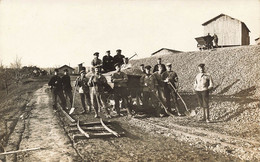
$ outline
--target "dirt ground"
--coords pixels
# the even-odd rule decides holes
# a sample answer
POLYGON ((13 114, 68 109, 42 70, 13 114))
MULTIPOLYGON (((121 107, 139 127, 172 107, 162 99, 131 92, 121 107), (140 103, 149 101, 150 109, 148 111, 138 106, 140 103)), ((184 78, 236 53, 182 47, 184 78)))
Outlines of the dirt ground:
MULTIPOLYGON (((19 120, 9 140, 9 144, 17 145, 15 149, 23 150, 25 149, 38 148, 39 150, 23 152, 2 157, 2 161, 89 161, 241 161, 236 156, 215 151, 205 145, 196 143, 199 140, 184 140, 179 137, 184 137, 188 134, 181 134, 170 132, 174 129, 164 127, 170 118, 166 118, 160 122, 162 118, 143 118, 145 119, 123 117, 113 118, 110 121, 113 129, 117 131, 126 133, 121 137, 98 138, 73 140, 73 133, 70 132, 70 122, 60 111, 55 113, 52 109, 50 96, 46 84, 44 87, 36 91, 33 98, 27 106, 26 110, 19 120)), ((82 121, 87 122, 98 121, 98 119, 93 118, 94 114, 76 115, 82 109, 78 106, 73 117, 82 121)), ((11 151, 9 148, 4 151, 11 151)))

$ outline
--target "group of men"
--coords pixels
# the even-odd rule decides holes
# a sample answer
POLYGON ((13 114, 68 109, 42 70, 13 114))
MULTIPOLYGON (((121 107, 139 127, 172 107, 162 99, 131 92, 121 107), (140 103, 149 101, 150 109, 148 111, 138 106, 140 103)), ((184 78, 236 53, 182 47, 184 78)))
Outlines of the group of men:
MULTIPOLYGON (((80 72, 80 76, 76 80, 75 86, 78 87, 83 109, 82 113, 90 113, 93 108, 97 119, 101 108, 105 109, 107 118, 111 118, 108 100, 107 92, 111 92, 111 88, 108 84, 106 79, 101 72, 102 67, 104 71, 116 69, 111 75, 111 82, 114 83, 113 89, 114 99, 114 109, 117 116, 123 116, 120 112, 120 108, 126 108, 128 115, 133 116, 129 99, 128 84, 127 86, 128 78, 127 74, 121 71, 122 61, 123 55, 121 55, 121 50, 117 50, 117 54, 113 59, 113 67, 110 65, 111 61, 110 51, 107 51, 107 57, 105 57, 103 63, 98 57, 98 53, 93 54, 96 56, 92 62, 93 70, 90 77, 86 77, 86 71, 84 67, 80 72), (110 63, 105 61, 110 59, 110 63), (117 62, 114 64, 115 59, 117 62)), ((172 70, 172 63, 162 64, 161 58, 158 58, 157 62, 152 71, 152 67, 149 65, 140 64, 140 69, 142 73, 140 80, 140 90, 137 91, 136 97, 139 103, 142 102, 142 105, 145 111, 149 113, 155 113, 156 116, 162 117, 167 115, 166 111, 180 115, 179 106, 177 98, 178 88, 179 85, 177 73, 172 70), (162 105, 164 109, 161 108, 162 105)), ((194 88, 197 95, 200 106, 203 107, 204 116, 203 120, 209 122, 209 92, 213 87, 213 82, 210 74, 205 72, 205 64, 198 64, 199 73, 196 77, 194 88)), ((53 94, 53 108, 57 109, 57 95, 60 99, 62 108, 66 109, 66 100, 63 93, 70 99, 71 107, 73 102, 70 82, 70 78, 67 73, 67 71, 64 72, 64 76, 60 78, 56 69, 54 75, 49 82, 49 86, 51 86, 53 94)))
POLYGON ((123 50, 120 49, 116 50, 116 54, 113 58, 113 56, 111 56, 111 52, 109 51, 110 50, 106 51, 106 54, 101 61, 101 59, 99 59, 99 52, 96 52, 92 55, 94 55, 94 59, 91 61, 91 65, 94 67, 96 66, 100 66, 101 70, 102 68, 104 72, 114 71, 115 69, 115 64, 123 65, 124 64, 128 64, 128 58, 123 55, 122 56, 122 51, 123 50))

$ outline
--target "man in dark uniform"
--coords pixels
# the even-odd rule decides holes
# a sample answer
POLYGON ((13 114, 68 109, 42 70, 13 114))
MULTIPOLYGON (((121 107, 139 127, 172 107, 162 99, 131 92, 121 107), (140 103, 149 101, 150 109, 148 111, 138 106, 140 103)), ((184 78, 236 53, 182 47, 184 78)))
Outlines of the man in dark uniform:
POLYGON ((91 108, 90 93, 88 83, 89 79, 86 76, 86 72, 84 67, 80 72, 80 76, 76 79, 76 85, 74 86, 79 86, 79 92, 80 96, 83 109, 82 114, 86 112, 90 113, 91 112, 91 108), (86 107, 85 98, 87 103, 88 109, 87 111, 86 107))
POLYGON ((147 73, 140 78, 140 83, 143 88, 143 107, 147 113, 151 113, 151 109, 150 108, 156 109, 156 115, 159 115, 158 108, 158 101, 155 95, 155 94, 159 93, 157 92, 158 84, 157 80, 154 75, 151 74, 151 67, 152 66, 148 65, 146 66, 145 67, 145 72, 147 73))
POLYGON ((165 83, 165 93, 166 103, 168 110, 171 110, 171 99, 172 97, 174 103, 176 114, 177 112, 178 116, 182 115, 179 113, 179 106, 177 98, 177 93, 176 93, 178 86, 178 77, 176 73, 177 72, 172 71, 172 65, 171 63, 167 63, 166 66, 167 71, 165 71, 162 75, 162 77, 165 83), (173 88, 174 86, 175 90, 173 88))
POLYGON ((54 71, 54 75, 50 80, 48 84, 51 88, 52 93, 53 105, 53 109, 56 110, 57 110, 57 96, 58 96, 61 102, 61 105, 64 110, 65 110, 66 106, 66 101, 63 93, 62 82, 61 78, 58 75, 58 69, 55 69, 54 71))
POLYGON ((100 65, 101 67, 102 63, 101 59, 99 59, 99 54, 100 53, 96 52, 93 54, 95 58, 91 61, 91 65, 93 66, 97 66, 100 65))
POLYGON ((117 113, 117 115, 120 115, 119 101, 121 98, 127 108, 127 112, 129 116, 133 115, 131 113, 130 107, 129 109, 128 98, 127 86, 128 76, 123 72, 121 72, 121 65, 117 63, 116 65, 115 63, 116 72, 112 74, 111 79, 112 83, 114 83, 114 95, 115 105, 115 109, 117 113))
POLYGON ((161 65, 162 67, 162 72, 165 72, 166 70, 166 69, 165 65, 161 63, 161 58, 158 58, 157 60, 157 64, 154 66, 153 73, 157 71, 158 71, 158 65, 161 65))
POLYGON ((98 112, 98 108, 102 109, 101 108, 101 107, 104 108, 107 115, 107 118, 111 118, 110 113, 108 110, 108 106, 109 107, 106 101, 106 99, 104 95, 105 87, 107 83, 107 81, 105 77, 100 73, 100 66, 96 66, 94 69, 94 74, 92 74, 88 82, 88 84, 91 88, 92 86, 90 93, 91 101, 93 108, 95 112, 95 118, 97 118, 99 117, 98 112))
POLYGON ((114 59, 113 61, 114 58, 110 55, 110 51, 106 51, 107 56, 106 54, 103 58, 103 68, 105 72, 113 71, 114 69, 114 59))
POLYGON ((114 57, 114 64, 116 64, 116 63, 120 65, 124 64, 123 58, 125 57, 125 56, 121 54, 121 49, 116 50, 117 53, 114 57))
MULTIPOLYGON (((158 93, 157 95, 160 100, 161 104, 165 105, 166 101, 165 92, 164 93, 165 88, 165 84, 163 78, 163 67, 160 63, 158 66, 158 71, 157 71, 153 74, 155 77, 157 81, 158 85, 158 93)), ((159 113, 160 117, 162 117, 167 115, 165 111, 162 109, 160 109, 159 113)))
POLYGON ((68 97, 70 101, 70 105, 72 108, 73 99, 72 92, 71 81, 70 77, 68 73, 68 71, 66 68, 64 71, 64 74, 61 79, 62 79, 63 90, 65 95, 65 97, 66 101, 68 97))

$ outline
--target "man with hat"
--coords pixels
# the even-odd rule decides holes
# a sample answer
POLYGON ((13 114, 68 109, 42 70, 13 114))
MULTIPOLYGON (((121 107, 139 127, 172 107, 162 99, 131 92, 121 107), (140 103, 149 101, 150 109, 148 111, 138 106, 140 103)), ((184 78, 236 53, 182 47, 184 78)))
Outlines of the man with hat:
POLYGON ((120 53, 122 52, 121 49, 117 49, 119 50, 116 50, 116 54, 117 53, 114 57, 114 64, 116 64, 116 63, 120 65, 124 64, 124 60, 123 59, 125 56, 120 53))
POLYGON ((96 52, 92 55, 94 55, 94 58, 91 62, 91 64, 93 67, 98 65, 102 66, 102 62, 100 58, 99 60, 99 54, 100 53, 96 52))
POLYGON ((53 103, 53 108, 56 112, 57 108, 57 96, 58 96, 61 102, 61 105, 64 110, 67 110, 65 109, 66 107, 66 102, 63 92, 62 84, 62 80, 61 79, 59 75, 58 77, 58 69, 55 69, 54 72, 54 76, 52 76, 49 82, 48 83, 48 84, 51 88, 53 103))
POLYGON ((113 87, 114 92, 115 108, 117 115, 120 115, 119 100, 122 99, 122 103, 123 102, 125 103, 121 105, 125 105, 127 108, 127 112, 130 117, 132 115, 129 107, 128 100, 128 95, 127 88, 128 76, 123 72, 121 72, 121 65, 118 63, 116 63, 115 66, 116 72, 112 74, 111 78, 111 82, 114 83, 114 89, 113 87))
POLYGON ((158 84, 157 80, 153 74, 151 74, 151 67, 152 66, 148 65, 146 66, 145 67, 145 75, 143 75, 140 79, 140 83, 143 88, 143 107, 148 113, 152 113, 151 112, 150 108, 153 107, 155 110, 156 108, 156 115, 159 115, 158 102, 158 101, 155 95, 158 94, 158 84))
POLYGON ((203 64, 199 64, 198 67, 199 72, 196 77, 194 87, 195 92, 197 96, 200 107, 203 107, 203 119, 201 119, 207 122, 207 124, 210 120, 209 109, 209 91, 213 89, 213 83, 212 78, 210 74, 205 72, 205 64, 201 63, 203 64))
POLYGON ((165 72, 166 70, 166 69, 165 65, 161 63, 161 58, 158 58, 157 60, 157 64, 154 66, 153 73, 157 71, 158 71, 158 66, 161 65, 163 69, 162 68, 162 72, 165 72))
POLYGON ((103 68, 105 72, 113 71, 114 69, 114 58, 110 55, 110 51, 106 51, 107 56, 106 54, 103 58, 103 68))
POLYGON ((172 97, 174 103, 176 114, 177 112, 178 116, 182 115, 179 113, 179 106, 177 98, 177 92, 176 92, 178 88, 179 83, 178 82, 178 77, 176 72, 172 71, 172 65, 171 63, 167 63, 166 66, 166 71, 162 74, 162 78, 165 84, 164 85, 165 89, 164 90, 164 95, 166 99, 166 103, 168 110, 172 111, 171 110, 171 99, 172 97))
POLYGON ((85 68, 84 66, 80 72, 80 76, 76 79, 76 82, 75 87, 79 86, 79 92, 80 96, 83 109, 82 114, 86 112, 90 113, 91 112, 91 108, 90 93, 88 83, 89 79, 86 77, 86 73, 85 68), (86 108, 86 107, 85 98, 87 103, 88 108, 88 112, 86 108))
POLYGON ((107 85, 107 81, 105 77, 100 73, 100 66, 95 66, 94 69, 94 74, 92 74, 88 82, 89 87, 92 87, 90 93, 91 101, 93 108, 95 112, 95 118, 97 118, 99 117, 98 112, 99 107, 101 110, 101 107, 105 109, 106 113, 108 118, 111 118, 110 113, 108 109, 109 106, 108 105, 106 101, 106 99, 104 95, 105 87, 107 85))
MULTIPOLYGON (((163 76, 162 76, 164 72, 163 71, 163 67, 160 63, 158 66, 158 71, 157 71, 153 74, 155 77, 157 81, 158 85, 158 95, 157 95, 161 102, 162 102, 161 104, 165 105, 166 100, 164 89, 165 91, 165 84, 163 78, 163 76)), ((167 115, 165 111, 161 109, 160 109, 161 111, 159 112, 161 117, 165 116, 167 115)))
POLYGON ((71 79, 68 73, 68 69, 65 69, 64 72, 64 74, 61 79, 62 79, 63 90, 65 95, 65 97, 66 101, 69 96, 70 104, 71 108, 72 106, 73 101, 72 90, 71 83, 71 79))

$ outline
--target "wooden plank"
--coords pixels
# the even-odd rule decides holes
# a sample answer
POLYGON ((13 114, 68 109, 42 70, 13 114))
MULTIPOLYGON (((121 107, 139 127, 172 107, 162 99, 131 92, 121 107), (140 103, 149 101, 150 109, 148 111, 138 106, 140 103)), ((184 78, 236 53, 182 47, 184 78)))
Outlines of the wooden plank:
POLYGON ((117 137, 121 136, 119 135, 121 134, 119 134, 108 127, 106 126, 101 117, 100 120, 100 121, 103 127, 109 132, 113 134, 117 137))
POLYGON ((87 138, 90 138, 89 134, 87 133, 83 130, 81 128, 79 124, 79 119, 77 122, 77 127, 80 132, 87 138))
MULTIPOLYGON (((102 131, 107 130, 102 126, 100 127, 82 127, 80 128, 84 131, 102 131)), ((78 128, 74 128, 74 127, 70 129, 69 132, 71 133, 79 131, 78 128)))
MULTIPOLYGON (((90 126, 101 125, 101 123, 99 122, 92 122, 84 123, 80 122, 79 124, 81 127, 84 126, 90 126)), ((72 123, 71 122, 70 127, 77 127, 77 123, 72 123)), ((110 121, 106 121, 103 123, 108 124, 110 123, 110 121)))
POLYGON ((44 148, 30 148, 32 149, 28 149, 20 150, 12 151, 0 153, 0 155, 5 155, 17 153, 24 152, 33 151, 42 149, 44 148))

